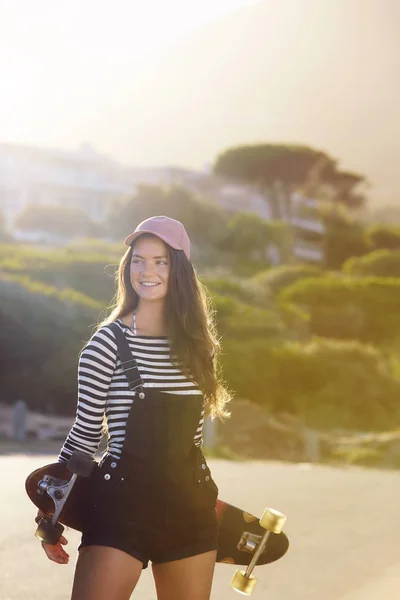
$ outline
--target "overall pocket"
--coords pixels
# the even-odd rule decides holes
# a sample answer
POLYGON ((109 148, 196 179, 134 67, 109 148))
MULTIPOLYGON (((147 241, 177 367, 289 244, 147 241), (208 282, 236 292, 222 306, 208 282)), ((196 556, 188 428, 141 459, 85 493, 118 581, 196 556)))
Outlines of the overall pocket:
POLYGON ((201 459, 196 466, 194 473, 194 491, 196 499, 195 504, 198 508, 208 508, 215 507, 219 489, 212 477, 210 470, 204 457, 201 454, 201 459))
POLYGON ((96 467, 87 482, 87 503, 85 513, 85 519, 88 524, 108 522, 113 522, 122 518, 129 503, 127 500, 127 488, 125 480, 118 467, 117 461, 107 459, 104 463, 96 467))

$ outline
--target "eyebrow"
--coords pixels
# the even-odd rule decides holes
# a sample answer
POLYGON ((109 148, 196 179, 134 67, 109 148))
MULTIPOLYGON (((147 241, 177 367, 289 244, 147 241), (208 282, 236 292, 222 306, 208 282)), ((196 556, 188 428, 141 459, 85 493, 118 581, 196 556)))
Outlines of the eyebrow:
MULTIPOLYGON (((164 256, 155 256, 152 258, 157 259, 166 259, 169 257, 162 255, 164 256)), ((138 254, 134 253, 132 254, 132 258, 134 257, 141 258, 143 258, 141 259, 146 258, 138 254)))

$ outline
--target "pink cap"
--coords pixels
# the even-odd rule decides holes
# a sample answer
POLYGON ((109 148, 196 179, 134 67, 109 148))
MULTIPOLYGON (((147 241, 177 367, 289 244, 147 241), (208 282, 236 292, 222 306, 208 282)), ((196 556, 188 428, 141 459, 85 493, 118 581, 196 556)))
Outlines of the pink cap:
POLYGON ((130 246, 135 239, 144 233, 149 233, 156 236, 173 248, 178 250, 182 250, 190 261, 190 241, 186 231, 182 223, 181 222, 166 216, 155 216, 147 219, 142 222, 136 227, 135 231, 128 236, 125 241, 125 246, 130 246))

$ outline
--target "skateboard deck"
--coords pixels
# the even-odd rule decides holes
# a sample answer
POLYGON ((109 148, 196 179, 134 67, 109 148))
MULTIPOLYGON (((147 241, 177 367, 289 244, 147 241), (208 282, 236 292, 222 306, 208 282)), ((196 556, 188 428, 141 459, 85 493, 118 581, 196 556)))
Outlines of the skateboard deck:
MULTIPOLYGON (((217 562, 228 564, 249 565, 254 553, 254 546, 262 537, 266 531, 260 524, 258 518, 230 504, 218 499, 216 507, 217 516, 220 524, 219 543, 219 549, 217 555, 217 562)), ((64 463, 52 463, 34 471, 27 477, 25 485, 27 494, 32 502, 48 517, 55 512, 55 503, 43 487, 43 481, 50 482, 53 487, 53 494, 55 498, 59 497, 63 488, 71 479, 72 473, 64 463)), ((82 532, 83 525, 80 508, 79 477, 76 484, 72 488, 58 518, 58 523, 82 532)), ((258 566, 276 561, 287 552, 289 545, 288 537, 282 532, 277 534, 271 532, 264 549, 257 562, 258 566)))

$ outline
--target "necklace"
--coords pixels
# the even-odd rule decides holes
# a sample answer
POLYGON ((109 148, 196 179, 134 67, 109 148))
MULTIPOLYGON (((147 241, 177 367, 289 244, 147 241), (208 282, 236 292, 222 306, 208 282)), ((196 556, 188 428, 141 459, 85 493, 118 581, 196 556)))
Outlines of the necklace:
POLYGON ((134 310, 133 313, 133 333, 136 337, 137 334, 136 319, 136 310, 134 310))
POLYGON ((133 333, 136 337, 137 336, 137 332, 136 315, 136 308, 133 312, 133 333))
MULTIPOLYGON (((137 335, 136 320, 136 310, 134 310, 133 313, 133 332, 135 336, 137 335)), ((140 399, 144 399, 145 398, 145 394, 143 390, 143 384, 141 384, 139 388, 139 394, 138 394, 140 399)), ((137 364, 136 367, 137 369, 137 364)))

